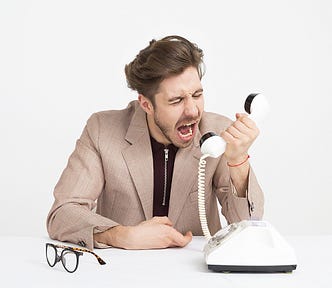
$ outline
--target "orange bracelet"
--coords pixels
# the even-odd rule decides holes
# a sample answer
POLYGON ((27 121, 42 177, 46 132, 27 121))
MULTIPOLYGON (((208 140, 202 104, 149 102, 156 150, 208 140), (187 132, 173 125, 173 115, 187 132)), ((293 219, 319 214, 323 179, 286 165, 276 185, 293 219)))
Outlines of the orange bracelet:
POLYGON ((250 157, 250 155, 247 155, 246 159, 242 162, 237 164, 232 164, 228 162, 227 161, 227 165, 230 167, 236 167, 240 166, 246 162, 250 157))

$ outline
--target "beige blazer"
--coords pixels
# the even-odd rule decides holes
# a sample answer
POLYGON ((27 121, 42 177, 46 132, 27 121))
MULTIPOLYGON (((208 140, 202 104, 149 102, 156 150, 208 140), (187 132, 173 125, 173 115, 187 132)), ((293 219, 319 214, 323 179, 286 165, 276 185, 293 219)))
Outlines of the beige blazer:
MULTIPOLYGON (((153 163, 151 147, 145 112, 140 107, 138 101, 132 101, 125 110, 99 112, 91 116, 55 188, 54 193, 55 200, 47 218, 47 226, 50 237, 62 241, 67 241, 92 248, 94 244, 93 239, 93 233, 106 230, 116 225, 135 225, 153 216, 153 163)), ((169 217, 177 230, 183 233, 190 230, 196 235, 202 235, 198 212, 197 187, 197 177, 198 165, 201 154, 199 146, 199 138, 208 131, 219 133, 231 124, 230 120, 218 114, 204 112, 199 129, 192 144, 186 148, 178 150, 175 161, 169 208, 169 217)), ((231 181, 228 167, 223 157, 216 158, 207 158, 206 177, 206 207, 209 226, 211 233, 215 233, 220 227, 217 204, 217 199, 222 207, 222 212, 229 223, 235 222, 245 219, 260 219, 263 214, 263 194, 251 169, 250 171, 247 198, 239 198, 231 181)))

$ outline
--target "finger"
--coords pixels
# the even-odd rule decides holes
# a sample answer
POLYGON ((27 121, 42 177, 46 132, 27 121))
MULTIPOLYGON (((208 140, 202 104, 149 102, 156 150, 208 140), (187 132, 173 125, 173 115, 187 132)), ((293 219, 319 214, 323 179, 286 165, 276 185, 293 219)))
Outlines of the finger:
POLYGON ((191 231, 187 231, 185 235, 183 235, 182 240, 183 241, 179 244, 182 245, 179 247, 183 247, 185 246, 192 241, 193 235, 191 231))
POLYGON ((227 131, 222 131, 224 132, 220 132, 222 133, 220 134, 222 138, 223 138, 226 143, 230 144, 230 143, 234 144, 238 141, 237 138, 235 138, 232 134, 227 131))
POLYGON ((252 120, 248 114, 241 113, 237 113, 236 115, 236 119, 240 121, 245 124, 245 125, 251 129, 253 129, 257 128, 256 125, 256 123, 252 120))
POLYGON ((242 138, 237 138, 232 135, 226 131, 224 131, 222 135, 223 138, 227 144, 231 145, 236 149, 242 147, 241 150, 245 149, 247 150, 246 146, 250 143, 250 138, 246 135, 242 134, 241 137, 242 138))
POLYGON ((173 229, 171 237, 172 237, 172 243, 174 247, 183 247, 187 245, 192 239, 192 233, 193 232, 189 231, 184 235, 177 231, 178 230, 173 229))
POLYGON ((236 115, 236 119, 243 118, 244 117, 248 117, 248 114, 244 113, 236 113, 235 117, 236 115))
POLYGON ((260 132, 255 122, 251 119, 247 117, 243 117, 245 118, 241 118, 239 121, 235 121, 237 122, 236 127, 243 133, 247 135, 252 139, 254 139, 258 136, 260 132), (242 125, 239 123, 241 123, 245 126, 240 126, 242 125))
POLYGON ((190 240, 188 243, 192 240, 193 235, 191 231, 187 231, 185 235, 183 236, 186 238, 190 240))
POLYGON ((152 218, 152 222, 160 224, 168 225, 169 226, 173 226, 173 224, 170 219, 166 216, 160 217, 156 216, 152 218))
POLYGON ((234 126, 231 126, 229 127, 225 130, 235 138, 241 138, 243 137, 243 133, 238 129, 234 126))
POLYGON ((249 135, 251 133, 252 129, 245 124, 245 123, 240 120, 238 120, 234 122, 232 126, 229 127, 232 127, 236 128, 241 134, 249 135))

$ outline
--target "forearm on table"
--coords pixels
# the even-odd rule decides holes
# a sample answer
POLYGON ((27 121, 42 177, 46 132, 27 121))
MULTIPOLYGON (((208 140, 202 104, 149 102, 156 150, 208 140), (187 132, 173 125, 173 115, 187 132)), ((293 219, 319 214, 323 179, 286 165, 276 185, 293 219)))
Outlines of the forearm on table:
POLYGON ((96 242, 109 246, 120 248, 126 248, 122 246, 125 244, 120 240, 122 239, 124 234, 128 232, 126 226, 118 225, 113 227, 112 227, 102 232, 100 232, 94 233, 93 238, 96 242))
POLYGON ((56 207, 61 205, 55 205, 47 217, 47 226, 50 237, 57 240, 71 242, 75 244, 84 243, 89 249, 93 248, 93 231, 103 231, 119 224, 88 209, 88 208, 81 205, 70 203, 68 203, 60 207, 56 207))

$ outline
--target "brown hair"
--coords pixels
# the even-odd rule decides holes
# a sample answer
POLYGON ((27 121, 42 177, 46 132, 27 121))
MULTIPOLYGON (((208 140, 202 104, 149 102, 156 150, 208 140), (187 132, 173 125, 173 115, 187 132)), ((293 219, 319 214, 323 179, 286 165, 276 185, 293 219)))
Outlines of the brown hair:
POLYGON ((203 51, 195 44, 180 36, 168 36, 157 41, 154 39, 150 42, 148 46, 139 52, 139 53, 133 61, 125 66, 125 71, 128 87, 143 95, 151 100, 152 104, 154 104, 154 96, 157 92, 160 84, 163 80, 171 76, 180 74, 187 68, 192 66, 196 68, 201 79, 204 74, 203 51))

